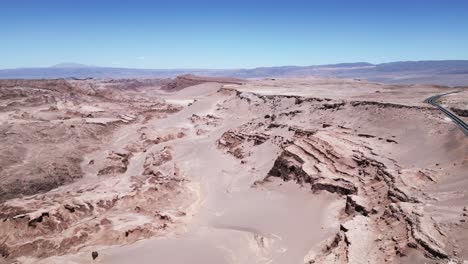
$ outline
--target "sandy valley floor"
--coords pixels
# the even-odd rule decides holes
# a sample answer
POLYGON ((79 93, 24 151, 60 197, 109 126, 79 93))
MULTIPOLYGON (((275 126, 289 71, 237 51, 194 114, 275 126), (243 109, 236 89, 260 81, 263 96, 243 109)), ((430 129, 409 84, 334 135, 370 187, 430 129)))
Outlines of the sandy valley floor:
MULTIPOLYGON (((206 264, 239 263, 464 263, 468 260, 468 137, 437 109, 422 102, 428 97, 454 90, 446 87, 414 85, 386 85, 357 80, 328 78, 274 79, 244 81, 231 79, 207 79, 183 76, 173 80, 0 80, 0 263, 202 263, 206 264)), ((460 92, 443 98, 442 104, 466 119, 468 89, 459 88, 460 92)))

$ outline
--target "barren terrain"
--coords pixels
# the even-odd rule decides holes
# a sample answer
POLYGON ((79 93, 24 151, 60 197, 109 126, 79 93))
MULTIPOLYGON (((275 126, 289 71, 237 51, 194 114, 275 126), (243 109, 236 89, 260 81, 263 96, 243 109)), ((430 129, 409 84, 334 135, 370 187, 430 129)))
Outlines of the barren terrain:
POLYGON ((461 92, 443 97, 439 102, 466 120, 468 90, 426 85, 388 85, 352 79, 314 78, 245 80, 225 78, 207 78, 185 75, 175 79, 79 80, 0 80, 0 254, 0 263, 222 263, 466 263, 468 259, 468 152, 468 138, 454 123, 433 106, 423 103, 427 97, 457 90, 461 92))

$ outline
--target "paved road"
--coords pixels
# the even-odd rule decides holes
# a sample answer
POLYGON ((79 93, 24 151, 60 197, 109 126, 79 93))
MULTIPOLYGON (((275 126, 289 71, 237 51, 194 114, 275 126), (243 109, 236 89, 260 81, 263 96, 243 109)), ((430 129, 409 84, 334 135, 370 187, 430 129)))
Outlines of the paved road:
POLYGON ((449 94, 458 93, 458 91, 454 91, 456 92, 451 92, 433 96, 429 98, 427 98, 424 102, 432 105, 436 107, 445 114, 451 119, 462 129, 464 133, 468 136, 468 125, 461 119, 450 111, 441 106, 437 103, 438 99, 439 99, 444 96, 449 94))

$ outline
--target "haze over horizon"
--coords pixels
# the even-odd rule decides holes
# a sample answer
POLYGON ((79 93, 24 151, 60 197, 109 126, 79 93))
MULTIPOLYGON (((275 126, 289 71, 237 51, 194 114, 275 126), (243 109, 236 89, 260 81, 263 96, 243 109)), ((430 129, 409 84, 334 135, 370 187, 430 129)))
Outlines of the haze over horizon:
POLYGON ((0 33, 5 41, 0 43, 0 69, 30 67, 46 67, 65 62, 72 62, 88 65, 131 68, 164 69, 185 68, 225 69, 230 68, 250 68, 289 65, 303 66, 349 62, 364 62, 377 63, 414 60, 457 60, 468 59, 468 36, 466 32, 468 3, 464 1, 442 1, 438 0, 420 1, 371 1, 365 0, 343 1, 270 1, 260 0, 253 3, 248 1, 144 1, 66 1, 50 0, 36 1, 20 0, 2 2, 0 23, 7 26, 0 28, 0 33))

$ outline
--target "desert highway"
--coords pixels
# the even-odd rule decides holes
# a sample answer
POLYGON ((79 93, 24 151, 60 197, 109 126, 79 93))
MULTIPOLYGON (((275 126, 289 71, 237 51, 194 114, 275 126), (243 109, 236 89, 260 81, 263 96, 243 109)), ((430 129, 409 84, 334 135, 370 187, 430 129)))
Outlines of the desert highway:
POLYGON ((468 125, 462 120, 457 116, 437 103, 438 99, 444 96, 449 94, 458 93, 458 91, 454 91, 456 92, 451 92, 433 96, 429 98, 427 98, 424 102, 432 105, 436 107, 445 114, 451 119, 462 129, 464 133, 468 136, 468 125))

